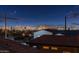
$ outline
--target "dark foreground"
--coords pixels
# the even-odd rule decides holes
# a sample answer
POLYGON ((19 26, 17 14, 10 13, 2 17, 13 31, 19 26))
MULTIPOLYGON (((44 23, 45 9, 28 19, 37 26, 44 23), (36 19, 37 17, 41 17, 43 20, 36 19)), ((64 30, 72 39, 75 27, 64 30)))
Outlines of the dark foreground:
POLYGON ((35 48, 31 46, 27 46, 23 45, 18 42, 12 41, 14 40, 5 39, 1 39, 0 42, 0 52, 3 53, 66 53, 64 52, 72 53, 79 52, 78 44, 77 46, 69 46, 68 47, 66 46, 55 45, 57 46, 54 45, 54 47, 58 48, 56 49, 52 49, 52 50, 49 48, 50 49, 46 48, 41 48, 43 47, 39 48, 35 48))

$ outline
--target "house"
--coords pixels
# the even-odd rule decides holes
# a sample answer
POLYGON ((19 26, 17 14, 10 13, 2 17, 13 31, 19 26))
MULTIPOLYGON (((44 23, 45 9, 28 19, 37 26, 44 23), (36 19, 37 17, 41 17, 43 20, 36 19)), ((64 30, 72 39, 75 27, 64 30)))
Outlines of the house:
POLYGON ((35 44, 38 48, 42 49, 55 51, 62 52, 79 52, 79 47, 78 49, 79 45, 79 40, 77 35, 77 39, 75 36, 57 36, 47 35, 43 35, 43 36, 36 38, 34 39, 36 40, 33 40, 30 42, 31 46, 35 46, 35 44))
POLYGON ((53 33, 49 31, 43 30, 38 31, 34 32, 34 39, 38 37, 40 37, 44 35, 53 35, 53 33))

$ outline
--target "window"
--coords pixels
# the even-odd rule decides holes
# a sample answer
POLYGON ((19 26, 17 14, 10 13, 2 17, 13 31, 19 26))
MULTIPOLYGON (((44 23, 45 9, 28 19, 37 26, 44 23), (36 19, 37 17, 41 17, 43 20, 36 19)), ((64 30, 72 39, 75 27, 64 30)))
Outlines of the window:
POLYGON ((49 49, 49 46, 43 46, 43 49, 49 49))
POLYGON ((68 51, 67 51, 63 51, 63 53, 72 53, 68 51))
POLYGON ((56 47, 51 47, 51 50, 58 50, 58 48, 56 47))

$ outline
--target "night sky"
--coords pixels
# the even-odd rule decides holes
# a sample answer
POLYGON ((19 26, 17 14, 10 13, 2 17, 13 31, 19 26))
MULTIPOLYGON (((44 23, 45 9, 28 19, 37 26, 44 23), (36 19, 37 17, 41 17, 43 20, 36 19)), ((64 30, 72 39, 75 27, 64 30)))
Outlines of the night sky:
MULTIPOLYGON (((16 5, 18 6, 14 5, 13 6, 9 5, 10 6, 4 5, 5 6, 1 5, 0 6, 0 26, 3 26, 4 24, 3 20, 4 18, 4 14, 7 14, 7 17, 13 18, 17 18, 15 19, 8 19, 7 25, 12 25, 10 26, 19 25, 29 25, 34 26, 47 24, 48 25, 64 25, 64 16, 71 12, 72 10, 73 12, 78 11, 79 13, 78 9, 79 10, 78 6, 67 5, 63 6, 65 5, 16 5)), ((67 22, 70 26, 72 23, 79 23, 78 18, 69 18, 68 17, 67 22)))

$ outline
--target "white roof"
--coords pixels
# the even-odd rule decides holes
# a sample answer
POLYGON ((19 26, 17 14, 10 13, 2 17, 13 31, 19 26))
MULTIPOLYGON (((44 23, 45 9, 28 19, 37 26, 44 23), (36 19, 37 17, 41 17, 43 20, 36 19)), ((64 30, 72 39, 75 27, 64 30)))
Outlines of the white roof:
POLYGON ((53 35, 53 33, 45 30, 39 30, 41 31, 34 32, 34 38, 41 37, 39 36, 46 35, 53 35))

